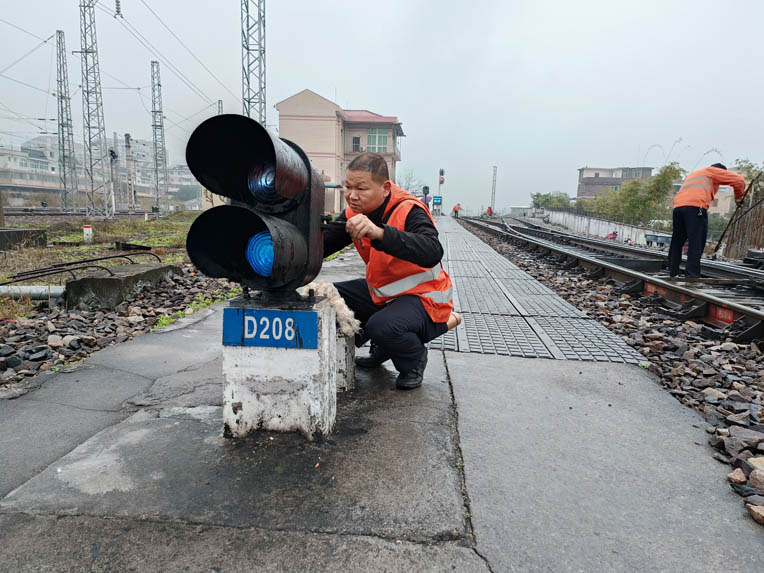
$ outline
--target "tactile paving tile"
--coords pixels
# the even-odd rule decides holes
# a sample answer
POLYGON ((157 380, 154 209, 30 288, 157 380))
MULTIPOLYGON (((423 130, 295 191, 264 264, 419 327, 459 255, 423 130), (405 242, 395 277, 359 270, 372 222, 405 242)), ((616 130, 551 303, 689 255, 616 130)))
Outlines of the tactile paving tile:
POLYGON ((427 345, 427 347, 434 350, 446 350, 457 351, 458 349, 457 339, 455 330, 450 330, 443 335, 431 341, 427 345))
POLYGON ((494 279, 490 278, 458 277, 453 277, 453 282, 456 288, 458 301, 456 310, 462 312, 510 315, 519 315, 520 313, 499 288, 494 279))
POLYGON ((489 252, 481 253, 483 262, 490 268, 495 271, 506 269, 519 269, 519 267, 497 252, 493 250, 489 252))
POLYGON ((457 260, 451 262, 446 268, 446 270, 451 277, 471 277, 490 278, 488 270, 478 260, 466 261, 457 260))
POLYGON ((519 306, 520 313, 524 316, 550 316, 555 317, 586 318, 586 314, 579 310, 556 295, 519 295, 515 297, 519 306))
POLYGON ((594 320, 559 317, 539 317, 527 318, 528 323, 544 332, 566 359, 577 360, 623 362, 636 364, 645 361, 644 357, 629 346, 617 336, 594 320))
POLYGON ((555 292, 535 280, 526 280, 502 279, 497 279, 507 290, 511 295, 516 296, 541 295, 547 295, 558 296, 555 292))
POLYGON ((494 276, 499 279, 526 280, 535 280, 534 278, 522 270, 509 268, 503 268, 501 269, 491 270, 494 276))
POLYGON ((463 313, 463 324, 458 327, 465 329, 468 348, 458 348, 463 352, 468 352, 528 357, 552 358, 552 355, 527 322, 521 317, 463 313))

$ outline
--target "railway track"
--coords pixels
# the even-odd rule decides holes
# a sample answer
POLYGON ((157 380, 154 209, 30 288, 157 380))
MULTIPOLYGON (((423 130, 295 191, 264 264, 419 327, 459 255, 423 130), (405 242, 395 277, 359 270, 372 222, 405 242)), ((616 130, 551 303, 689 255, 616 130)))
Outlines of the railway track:
POLYGON ((661 300, 675 317, 705 322, 707 335, 716 338, 730 338, 739 341, 764 338, 764 273, 759 270, 719 261, 703 261, 704 277, 699 279, 669 278, 666 271, 667 254, 660 251, 634 247, 533 227, 526 223, 520 224, 464 218, 465 222, 488 233, 501 240, 551 258, 563 268, 580 267, 590 275, 606 276, 614 280, 622 292, 647 295, 661 300))
MULTIPOLYGON (((65 211, 60 209, 26 208, 4 208, 5 217, 22 216, 38 216, 47 217, 54 216, 58 217, 65 216, 78 217, 82 218, 88 216, 84 210, 72 211, 65 211)), ((133 215, 142 216, 146 213, 151 213, 151 211, 139 210, 132 211, 126 210, 117 210, 114 215, 121 216, 133 215)))

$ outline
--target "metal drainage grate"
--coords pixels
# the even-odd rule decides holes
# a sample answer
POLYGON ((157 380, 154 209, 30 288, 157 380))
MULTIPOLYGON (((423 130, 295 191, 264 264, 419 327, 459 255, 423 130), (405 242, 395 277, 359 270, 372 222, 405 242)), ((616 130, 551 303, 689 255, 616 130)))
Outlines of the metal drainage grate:
POLYGON ((552 358, 553 356, 529 325, 522 317, 504 316, 463 313, 464 322, 459 328, 465 328, 467 348, 462 347, 461 342, 458 350, 487 354, 495 354, 526 357, 552 358))
POLYGON ((584 313, 565 301, 554 295, 518 295, 515 297, 518 310, 522 316, 541 316, 558 317, 581 318, 587 318, 584 313))
POLYGON ((623 362, 636 364, 645 361, 644 357, 629 346, 617 336, 593 320, 561 317, 547 317, 540 316, 526 319, 529 324, 546 335, 567 360, 578 360, 623 362))
POLYGON ((479 261, 473 260, 455 260, 446 266, 446 270, 451 277, 473 277, 490 278, 488 270, 479 261))
POLYGON ((427 347, 434 350, 444 350, 457 351, 458 349, 457 339, 455 330, 450 330, 443 335, 431 341, 427 345, 427 347))
POLYGON ((456 289, 456 310, 464 312, 509 315, 519 315, 520 313, 499 288, 494 279, 488 278, 462 277, 454 277, 453 282, 456 289))

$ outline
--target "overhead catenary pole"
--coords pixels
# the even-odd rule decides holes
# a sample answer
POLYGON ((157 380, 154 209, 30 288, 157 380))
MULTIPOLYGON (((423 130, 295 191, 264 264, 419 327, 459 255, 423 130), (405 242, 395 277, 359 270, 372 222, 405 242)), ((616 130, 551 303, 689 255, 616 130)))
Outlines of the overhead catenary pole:
POLYGON ((107 147, 97 44, 95 21, 95 6, 98 0, 80 0, 80 21, 81 51, 82 85, 84 158, 84 167, 87 180, 87 203, 86 210, 89 215, 101 214, 109 217, 113 216, 113 196, 108 178, 106 165, 107 147))
POLYGON ((261 125, 266 126, 266 87, 265 36, 265 0, 241 0, 242 53, 242 93, 243 115, 257 120, 261 125))
POLYGON ((129 133, 125 133, 125 157, 126 179, 126 189, 128 206, 129 210, 134 211, 137 203, 136 190, 134 178, 134 163, 131 144, 131 137, 129 133))
POLYGON ((71 110, 71 102, 69 92, 68 71, 64 33, 61 29, 56 32, 57 38, 57 89, 56 93, 58 106, 58 144, 59 166, 59 177, 61 184, 61 208, 66 211, 77 207, 77 200, 78 186, 73 137, 73 128, 71 110))
POLYGON ((112 148, 114 152, 114 156, 112 158, 112 163, 114 168, 112 174, 112 183, 116 200, 121 204, 125 205, 126 201, 125 193, 121 184, 120 171, 119 166, 121 154, 120 151, 120 144, 117 132, 113 132, 113 143, 112 148))
POLYGON ((217 103, 217 115, 222 115, 223 113, 223 102, 222 100, 218 100, 217 103))
POLYGON ((165 199, 165 210, 169 210, 167 159, 162 108, 162 98, 159 61, 151 61, 152 108, 152 120, 154 163, 154 177, 155 207, 159 210, 161 197, 165 199))
POLYGON ((493 213, 495 211, 495 200, 496 190, 497 170, 497 166, 493 166, 493 176, 492 189, 490 207, 493 213))

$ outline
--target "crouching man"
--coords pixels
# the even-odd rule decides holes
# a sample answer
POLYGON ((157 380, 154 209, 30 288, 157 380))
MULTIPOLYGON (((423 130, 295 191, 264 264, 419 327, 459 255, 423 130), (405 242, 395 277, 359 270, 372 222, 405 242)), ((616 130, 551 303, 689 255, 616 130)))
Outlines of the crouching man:
POLYGON ((416 388, 421 385, 427 362, 427 351, 424 345, 460 322, 461 318, 452 311, 452 282, 440 263, 444 253, 433 220, 424 204, 389 180, 387 164, 381 155, 364 152, 348 165, 344 187, 347 207, 337 221, 347 222, 344 226, 324 231, 324 256, 328 256, 353 242, 366 265, 366 277, 334 284, 363 327, 356 339, 356 345, 360 346, 370 339, 372 348, 368 357, 360 357, 355 360, 359 367, 374 368, 391 359, 398 372, 396 387, 403 390, 416 388))

